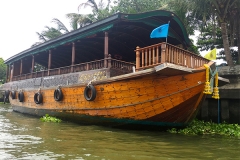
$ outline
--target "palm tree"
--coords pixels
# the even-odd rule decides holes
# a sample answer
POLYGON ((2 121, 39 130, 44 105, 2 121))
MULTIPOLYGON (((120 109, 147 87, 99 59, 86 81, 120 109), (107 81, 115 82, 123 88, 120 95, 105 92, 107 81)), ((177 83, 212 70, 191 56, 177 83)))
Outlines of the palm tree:
POLYGON ((237 43, 238 49, 238 64, 240 64, 240 1, 237 1, 237 3, 234 9, 235 12, 236 10, 235 21, 236 23, 237 21, 236 30, 237 43))
POLYGON ((75 30, 79 28, 83 27, 93 22, 92 21, 91 19, 90 21, 89 15, 86 15, 74 13, 69 13, 67 14, 66 15, 66 16, 69 20, 70 18, 70 24, 73 30, 75 30))
POLYGON ((113 13, 110 10, 110 6, 111 0, 107 0, 107 4, 106 6, 104 2, 103 1, 105 0, 99 0, 101 1, 97 4, 98 3, 94 0, 87 0, 86 2, 82 3, 78 6, 78 10, 80 10, 82 7, 87 8, 85 7, 90 7, 92 10, 93 14, 88 16, 89 19, 94 22, 95 21, 100 20, 107 17, 113 13))
MULTIPOLYGON (((80 10, 81 7, 87 8, 85 7, 90 7, 97 12, 99 11, 98 5, 97 4, 95 0, 87 0, 86 2, 82 3, 78 6, 78 10, 80 10)), ((101 1, 102 3, 102 0, 101 1)))
MULTIPOLYGON (((229 23, 230 16, 229 11, 231 11, 234 6, 235 5, 236 5, 237 0, 192 0, 192 4, 195 6, 192 9, 193 12, 195 12, 195 16, 199 14, 202 19, 203 20, 207 20, 207 17, 209 17, 213 16, 214 19, 216 15, 217 21, 221 29, 222 36, 226 59, 230 67, 233 67, 233 61, 230 52, 230 48, 229 43, 227 26, 229 23)), ((195 17, 198 18, 200 17, 195 17)))
MULTIPOLYGON (((160 5, 164 6, 164 9, 167 10, 174 12, 181 20, 183 23, 187 31, 188 35, 193 35, 196 27, 196 23, 192 15, 189 11, 190 6, 191 8, 191 3, 188 3, 188 0, 166 0, 160 5)), ((163 8, 162 6, 161 9, 163 8)))
POLYGON ((230 49, 228 36, 227 29, 227 24, 229 12, 234 6, 236 4, 236 0, 212 0, 212 4, 215 9, 216 13, 215 11, 217 17, 220 24, 222 34, 224 50, 225 52, 227 62, 230 67, 232 67, 234 66, 232 58, 230 53, 230 49))
POLYGON ((58 19, 57 18, 53 18, 52 21, 52 22, 56 24, 58 28, 56 29, 61 32, 62 30, 63 32, 64 33, 68 33, 69 31, 65 25, 58 19))

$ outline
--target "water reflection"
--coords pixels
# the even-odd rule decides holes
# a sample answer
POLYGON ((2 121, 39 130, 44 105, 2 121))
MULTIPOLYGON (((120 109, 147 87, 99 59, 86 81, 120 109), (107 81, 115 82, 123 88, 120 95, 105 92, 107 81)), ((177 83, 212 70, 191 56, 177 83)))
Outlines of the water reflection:
POLYGON ((131 159, 141 159, 145 160, 150 159, 202 159, 239 159, 240 155, 239 151, 240 147, 240 140, 237 138, 231 138, 211 136, 191 136, 177 135, 161 132, 136 131, 115 129, 106 127, 94 126, 84 126, 77 124, 67 122, 59 123, 46 123, 42 122, 37 118, 28 116, 13 112, 9 105, 0 105, 0 159, 80 159, 98 159, 102 160, 131 159))

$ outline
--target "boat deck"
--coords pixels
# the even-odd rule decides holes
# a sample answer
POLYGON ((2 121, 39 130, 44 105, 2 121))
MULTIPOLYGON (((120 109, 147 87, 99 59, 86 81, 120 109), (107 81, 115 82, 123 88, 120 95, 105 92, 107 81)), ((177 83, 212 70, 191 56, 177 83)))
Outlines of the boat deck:
POLYGON ((115 70, 115 74, 110 75, 111 77, 129 73, 142 70, 153 67, 166 62, 185 67, 194 69, 200 67, 209 62, 210 61, 189 51, 185 50, 181 48, 164 42, 165 43, 161 43, 141 48, 137 47, 135 51, 136 53, 136 61, 133 63, 111 58, 110 54, 106 59, 102 59, 74 65, 51 69, 19 75, 12 78, 12 81, 24 80, 27 79, 43 77, 50 76, 59 75, 77 72, 94 70, 106 68, 113 69, 115 70))

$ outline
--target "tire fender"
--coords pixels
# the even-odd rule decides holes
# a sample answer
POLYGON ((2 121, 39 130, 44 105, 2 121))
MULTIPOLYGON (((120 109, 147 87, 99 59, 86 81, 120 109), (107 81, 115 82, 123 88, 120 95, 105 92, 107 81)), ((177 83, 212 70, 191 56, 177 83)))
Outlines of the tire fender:
POLYGON ((19 91, 18 94, 18 98, 19 102, 23 102, 24 100, 24 95, 22 91, 19 91))
POLYGON ((55 101, 61 101, 63 98, 63 94, 60 88, 57 88, 54 92, 54 97, 55 101))
POLYGON ((38 92, 34 94, 34 102, 37 104, 41 104, 43 101, 43 97, 41 93, 39 92, 38 92))
POLYGON ((91 84, 87 86, 86 86, 84 90, 84 96, 87 101, 93 101, 96 97, 96 91, 95 87, 91 84), (90 94, 88 93, 91 92, 90 94))

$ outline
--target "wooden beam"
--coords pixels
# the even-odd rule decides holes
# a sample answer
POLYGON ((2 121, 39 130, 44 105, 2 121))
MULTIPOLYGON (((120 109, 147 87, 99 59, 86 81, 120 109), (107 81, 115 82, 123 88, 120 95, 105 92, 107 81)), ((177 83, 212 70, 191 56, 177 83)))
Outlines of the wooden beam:
POLYGON ((104 45, 104 67, 107 68, 107 64, 108 52, 108 32, 105 32, 104 45))
POLYGON ((49 51, 48 64, 48 76, 50 72, 49 70, 51 69, 51 57, 52 53, 50 49, 49 51))
POLYGON ((22 75, 22 67, 23 63, 22 65, 22 60, 21 58, 20 65, 20 75, 22 75))
POLYGON ((139 48, 141 47, 137 46, 136 49, 136 71, 138 71, 140 67, 140 53, 139 48))
POLYGON ((72 46, 72 61, 71 66, 72 64, 71 68, 71 72, 73 72, 73 67, 75 63, 75 43, 73 41, 72 46))
POLYGON ((6 74, 6 82, 9 82, 9 65, 7 65, 6 74))
POLYGON ((12 80, 14 73, 14 61, 12 65, 11 66, 10 81, 12 81, 12 80))
POLYGON ((32 55, 32 65, 31 70, 32 74, 34 72, 35 60, 34 62, 35 58, 34 60, 34 55, 32 55))

